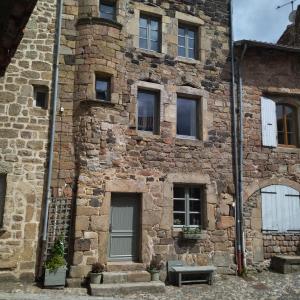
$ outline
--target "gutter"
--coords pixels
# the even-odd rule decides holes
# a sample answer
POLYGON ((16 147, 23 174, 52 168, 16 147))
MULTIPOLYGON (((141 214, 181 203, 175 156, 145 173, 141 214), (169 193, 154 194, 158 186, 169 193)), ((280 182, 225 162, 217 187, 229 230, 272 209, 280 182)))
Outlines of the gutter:
MULTIPOLYGON (((53 75, 52 73, 52 87, 53 87, 51 99, 52 115, 50 122, 50 126, 51 130, 50 135, 50 141, 49 154, 47 175, 46 182, 46 190, 44 196, 45 209, 44 214, 44 219, 42 239, 43 247, 44 250, 46 245, 47 240, 48 230, 48 224, 49 206, 51 195, 51 185, 53 162, 54 144, 55 140, 56 122, 58 95, 59 68, 60 45, 61 39, 62 16, 63 8, 63 0, 58 0, 57 4, 56 23, 56 32, 54 48, 53 75)), ((43 255, 41 255, 42 264, 43 262, 43 255)))
POLYGON ((237 267, 237 272, 240 276, 243 272, 243 262, 244 260, 242 231, 241 214, 241 208, 240 193, 241 189, 240 184, 240 165, 238 145, 239 144, 238 137, 238 125, 237 116, 238 112, 237 108, 236 91, 236 85, 235 81, 236 77, 235 72, 235 61, 234 44, 233 21, 233 0, 230 0, 230 43, 231 65, 231 82, 232 114, 232 139, 233 161, 234 180, 235 192, 235 218, 236 240, 235 251, 237 267))

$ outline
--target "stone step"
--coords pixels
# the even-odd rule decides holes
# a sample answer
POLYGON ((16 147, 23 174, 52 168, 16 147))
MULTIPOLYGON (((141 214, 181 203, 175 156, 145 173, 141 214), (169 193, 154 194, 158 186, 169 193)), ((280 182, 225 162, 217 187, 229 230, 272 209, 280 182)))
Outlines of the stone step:
POLYGON ((135 282, 150 282, 151 278, 151 274, 146 271, 129 271, 127 272, 104 272, 103 275, 103 283, 105 284, 116 283, 135 282))
POLYGON ((165 292, 165 284, 160 281, 152 281, 143 283, 139 282, 131 283, 123 283, 115 284, 117 283, 109 284, 90 284, 90 291, 92 296, 96 296, 109 297, 121 295, 127 295, 135 293, 140 293, 157 294, 165 292))
POLYGON ((288 273, 300 272, 300 256, 291 256, 279 255, 271 258, 271 262, 270 266, 272 270, 285 274, 288 273))
POLYGON ((141 263, 127 262, 108 262, 107 265, 107 271, 110 272, 136 271, 144 271, 145 269, 145 265, 141 263))
POLYGON ((82 279, 80 278, 68 278, 67 277, 66 282, 67 287, 72 288, 81 288, 82 286, 82 279))

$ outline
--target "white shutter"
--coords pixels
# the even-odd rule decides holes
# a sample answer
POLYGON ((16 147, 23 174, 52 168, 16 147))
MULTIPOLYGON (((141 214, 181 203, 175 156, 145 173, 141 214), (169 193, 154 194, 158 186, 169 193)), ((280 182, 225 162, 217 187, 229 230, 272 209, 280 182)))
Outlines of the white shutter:
POLYGON ((263 146, 273 147, 277 147, 277 127, 276 108, 276 104, 273 100, 263 97, 261 99, 261 108, 262 130, 262 140, 263 146))
POLYGON ((261 191, 262 205, 262 229, 265 230, 277 231, 278 230, 277 215, 277 196, 275 186, 269 186, 265 188, 264 187, 261 191))
POLYGON ((285 201, 288 205, 288 215, 287 224, 288 222, 287 230, 300 230, 300 193, 296 190, 289 187, 286 187, 285 192, 285 201))

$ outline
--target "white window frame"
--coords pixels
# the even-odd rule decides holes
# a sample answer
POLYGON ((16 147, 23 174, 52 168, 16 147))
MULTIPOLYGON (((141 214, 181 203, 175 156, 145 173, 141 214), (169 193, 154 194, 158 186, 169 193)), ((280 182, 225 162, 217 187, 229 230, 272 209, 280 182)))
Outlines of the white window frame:
POLYGON ((176 187, 183 187, 185 191, 185 197, 183 198, 175 198, 173 193, 173 227, 176 228, 181 228, 187 226, 196 228, 203 225, 203 188, 201 185, 187 184, 174 184, 173 189, 176 187), (174 200, 186 201, 185 202, 185 211, 174 211, 174 200), (179 214, 185 214, 185 224, 179 225, 175 225, 174 223, 175 219, 174 216, 176 213, 179 214), (200 190, 200 197, 199 199, 195 198, 190 198, 189 195, 189 189, 192 187, 199 188, 200 190), (190 201, 200 201, 200 210, 199 212, 190 212, 189 204, 190 206, 190 201), (190 225, 190 213, 195 214, 199 214, 200 216, 200 225, 190 225))

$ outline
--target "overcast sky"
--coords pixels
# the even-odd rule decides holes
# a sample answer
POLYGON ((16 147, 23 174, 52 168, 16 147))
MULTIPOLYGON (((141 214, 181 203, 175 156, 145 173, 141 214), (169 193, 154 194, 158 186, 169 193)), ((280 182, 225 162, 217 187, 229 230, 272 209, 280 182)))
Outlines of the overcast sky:
MULTIPOLYGON (((290 0, 233 0, 234 4, 234 34, 235 40, 246 39, 252 39, 262 41, 275 43, 281 35, 289 23, 288 18, 292 8, 290 4, 278 10, 276 7, 283 4, 290 2, 290 0)), ((300 0, 295 2, 295 9, 300 4, 300 0)))

